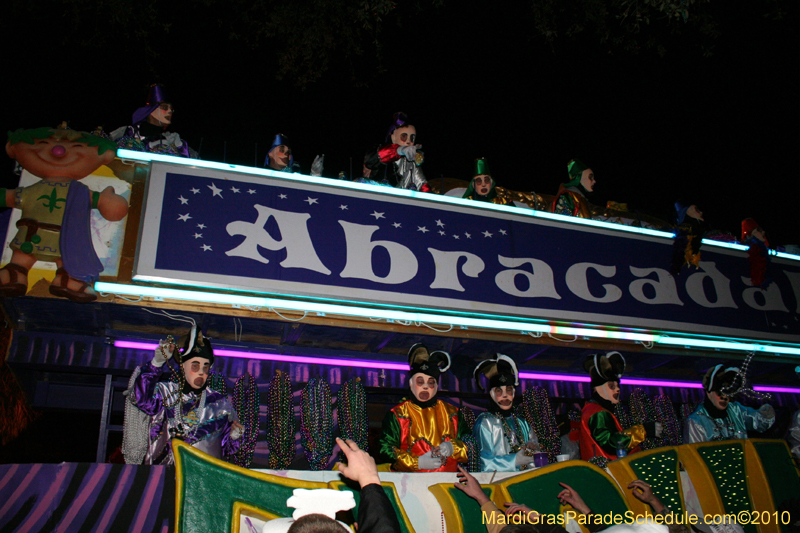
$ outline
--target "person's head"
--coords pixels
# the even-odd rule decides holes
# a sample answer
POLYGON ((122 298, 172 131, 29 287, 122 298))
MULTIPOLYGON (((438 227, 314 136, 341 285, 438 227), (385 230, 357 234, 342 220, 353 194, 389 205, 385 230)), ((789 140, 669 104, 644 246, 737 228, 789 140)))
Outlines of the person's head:
POLYGON ((703 214, 694 203, 684 200, 679 200, 675 202, 676 216, 676 223, 679 225, 685 221, 687 217, 694 220, 703 221, 703 214))
POLYGON ((446 352, 440 351, 429 352, 426 346, 418 342, 410 348, 408 358, 411 369, 410 373, 409 386, 412 393, 418 402, 427 402, 434 399, 438 391, 438 381, 440 374, 448 370, 450 365, 450 357, 446 352))
POLYGON ((489 201, 496 197, 496 184, 493 178, 486 159, 484 158, 479 158, 474 161, 473 176, 462 198, 471 198, 477 200, 489 201))
POLYGON ((498 353, 495 358, 486 359, 478 364, 473 372, 473 376, 479 387, 481 386, 480 375, 484 376, 487 383, 483 390, 488 390, 491 401, 490 412, 508 412, 512 410, 516 390, 515 388, 518 384, 518 371, 515 363, 510 357, 498 353))
POLYGON ((394 114, 394 115, 392 124, 389 129, 386 139, 391 141, 391 143, 403 146, 410 146, 416 144, 416 129, 413 125, 409 124, 407 115, 401 111, 394 114))
POLYGON ((721 364, 718 364, 708 370, 704 376, 702 382, 707 397, 714 407, 722 411, 726 410, 730 402, 730 396, 742 380, 740 369, 736 367, 725 367, 721 364))
POLYGON ((172 123, 172 116, 174 112, 174 108, 171 103, 165 102, 159 102, 158 105, 152 113, 148 117, 147 121, 151 124, 162 127, 166 129, 172 123))
POLYGON ((9 134, 9 139, 6 145, 6 153, 14 159, 26 170, 43 180, 59 182, 82 179, 91 174, 101 166, 112 162, 116 155, 116 145, 112 141, 84 132, 68 129, 65 124, 57 129, 39 128, 26 130, 20 129, 9 134))
POLYGON ((565 187, 581 187, 587 192, 592 192, 596 182, 594 172, 577 158, 569 162, 568 167, 569 181, 565 183, 565 187))
POLYGON ((149 87, 148 97, 145 105, 137 109, 132 116, 132 124, 136 125, 145 122, 165 129, 171 124, 174 112, 174 108, 170 100, 167 96, 163 86, 158 84, 154 84, 149 87))
POLYGON ((742 227, 741 241, 745 242, 751 238, 763 242, 768 245, 766 233, 753 218, 748 218, 743 220, 741 225, 742 227))
POLYGON ((288 138, 282 134, 277 134, 268 153, 267 159, 265 162, 265 166, 275 170, 283 170, 289 168, 293 165, 293 157, 288 138))
POLYGON ((184 391, 187 392, 193 391, 197 392, 201 391, 206 387, 211 367, 214 361, 214 356, 212 347, 209 340, 203 336, 199 330, 193 340, 191 334, 187 335, 181 339, 180 343, 183 347, 178 353, 178 360, 180 364, 185 381, 184 391))
POLYGON ((584 362, 584 368, 590 375, 592 389, 598 396, 614 405, 618 404, 620 400, 620 390, 619 383, 625 368, 625 359, 619 352, 614 351, 604 354, 594 354, 587 357, 584 362))
POLYGON ((287 533, 344 533, 350 530, 345 529, 341 523, 323 514, 307 514, 295 520, 289 528, 287 533))

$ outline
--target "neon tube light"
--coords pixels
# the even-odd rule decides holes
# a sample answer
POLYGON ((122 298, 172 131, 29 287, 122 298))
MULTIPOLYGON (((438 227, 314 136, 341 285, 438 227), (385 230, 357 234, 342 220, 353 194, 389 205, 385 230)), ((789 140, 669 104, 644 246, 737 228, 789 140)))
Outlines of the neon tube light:
MULTIPOLYGON (((266 353, 220 349, 214 349, 215 356, 273 361, 301 364, 310 364, 332 366, 346 366, 362 368, 409 371, 409 364, 361 359, 344 359, 286 355, 266 353)), ((702 389, 702 383, 627 378, 622 378, 620 385, 635 386, 683 388, 691 388, 702 389)), ((585 375, 555 374, 528 372, 522 371, 519 375, 520 379, 547 381, 575 382, 590 383, 590 377, 585 375)), ((154 350, 158 347, 158 343, 118 340, 113 343, 116 348, 125 348, 149 351, 154 350)), ((753 386, 754 391, 800 394, 800 388, 795 388, 764 386, 753 386)))
POLYGON ((786 346, 677 337, 597 329, 555 326, 506 320, 476 318, 426 313, 324 303, 218 293, 101 282, 95 282, 95 288, 97 292, 149 297, 268 308, 274 308, 306 312, 376 318, 388 320, 419 322, 493 329, 519 331, 523 333, 541 333, 648 342, 656 344, 741 351, 751 351, 780 354, 800 355, 800 348, 786 346))

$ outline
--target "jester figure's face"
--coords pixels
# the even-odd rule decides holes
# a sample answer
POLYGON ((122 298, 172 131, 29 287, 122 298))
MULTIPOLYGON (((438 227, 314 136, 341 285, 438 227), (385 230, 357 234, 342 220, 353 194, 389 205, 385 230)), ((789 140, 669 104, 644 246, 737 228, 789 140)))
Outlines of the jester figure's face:
POLYGON ((725 411, 729 405, 730 399, 726 394, 719 392, 713 391, 711 392, 707 392, 707 395, 712 404, 718 409, 722 411, 725 411))
POLYGON ((604 384, 594 388, 600 397, 610 402, 614 405, 617 405, 620 401, 620 387, 618 381, 609 381, 604 384))
POLYGON ((391 135, 391 140, 393 144, 397 144, 403 146, 410 146, 416 144, 416 130, 414 126, 406 126, 400 127, 394 130, 391 135))
POLYGON ((200 390, 205 386, 210 369, 210 361, 202 357, 194 357, 184 362, 181 365, 183 369, 187 384, 193 389, 200 390))
POLYGON ((421 372, 418 372, 411 377, 409 385, 412 393, 417 400, 421 402, 426 402, 434 398, 438 391, 438 381, 434 378, 421 372))
POLYGON ((515 387, 512 385, 507 385, 505 386, 499 386, 495 387, 490 390, 490 395, 493 401, 504 411, 510 410, 513 406, 513 401, 515 394, 515 387))
POLYGON ((155 125, 164 127, 165 128, 171 124, 174 107, 169 103, 161 102, 157 108, 149 115, 148 122, 155 125))
POLYGON ((9 156, 17 161, 22 167, 38 177, 48 181, 57 182, 66 182, 72 180, 79 180, 91 174, 101 166, 112 162, 116 153, 112 150, 107 150, 100 156, 97 146, 92 146, 78 138, 71 140, 67 136, 61 137, 54 136, 49 138, 36 139, 33 145, 23 142, 6 145, 6 150, 9 156))
POLYGON ((487 196, 491 191, 493 183, 493 180, 491 176, 484 174, 478 175, 473 178, 473 186, 475 193, 481 196, 487 196))
POLYGON ((292 151, 287 145, 278 145, 269 152, 269 167, 275 170, 282 170, 289 166, 292 151))
POLYGON ((589 192, 592 192, 596 182, 594 172, 590 169, 585 169, 582 173, 580 182, 584 189, 589 192))

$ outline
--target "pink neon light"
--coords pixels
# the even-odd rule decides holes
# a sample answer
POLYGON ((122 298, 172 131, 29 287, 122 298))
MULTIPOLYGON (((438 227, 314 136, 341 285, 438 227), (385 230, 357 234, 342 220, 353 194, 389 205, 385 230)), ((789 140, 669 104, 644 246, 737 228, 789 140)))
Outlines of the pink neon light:
MULTIPOLYGON (((226 357, 231 357, 285 362, 303 364, 315 364, 331 366, 351 366, 361 368, 368 368, 406 371, 410 370, 407 364, 355 359, 329 359, 318 357, 299 356, 236 351, 220 349, 215 349, 215 355, 226 357)), ((623 378, 620 383, 623 385, 636 386, 686 388, 702 388, 702 384, 690 382, 667 381, 623 378)), ((521 372, 519 376, 522 379, 551 381, 582 382, 587 383, 591 381, 589 376, 581 375, 568 375, 521 372)), ((147 350, 155 350, 159 344, 153 343, 117 340, 114 347, 147 350)), ((800 394, 800 388, 760 386, 754 386, 753 390, 765 392, 800 394)))
POLYGON ((620 381, 622 385, 634 385, 656 387, 694 388, 703 388, 701 383, 684 382, 651 380, 641 379, 632 379, 624 378, 620 381))
POLYGON ((761 392, 787 393, 796 394, 800 394, 800 388, 777 387, 763 386, 754 386, 753 390, 761 392))
MULTIPOLYGON (((221 349, 214 349, 215 356, 265 360, 304 364, 315 364, 333 366, 351 366, 355 367, 406 371, 410 370, 408 364, 356 359, 329 359, 317 357, 298 356, 237 351, 221 349)), ((115 341, 115 347, 148 350, 155 350, 159 345, 152 343, 125 341, 115 341)))
POLYGON ((565 375, 549 374, 545 374, 525 372, 520 372, 519 377, 522 379, 530 379, 537 380, 556 381, 579 382, 589 382, 591 381, 589 376, 565 375))

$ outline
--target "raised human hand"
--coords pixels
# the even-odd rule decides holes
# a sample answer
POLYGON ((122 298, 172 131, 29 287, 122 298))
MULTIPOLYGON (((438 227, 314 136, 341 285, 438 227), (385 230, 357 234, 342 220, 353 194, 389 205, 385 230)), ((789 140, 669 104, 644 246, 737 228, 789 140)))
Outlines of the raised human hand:
POLYGON ((312 176, 318 177, 322 176, 325 155, 323 154, 321 155, 317 155, 314 160, 311 167, 310 174, 312 176))
POLYGON ((356 443, 350 439, 346 440, 336 437, 336 443, 337 443, 347 459, 347 465, 340 464, 339 469, 345 477, 358 482, 361 488, 371 484, 380 484, 377 467, 374 459, 366 452, 360 449, 356 443))
POLYGON ((631 489, 634 496, 641 501, 651 506, 656 513, 659 513, 663 511, 665 506, 663 504, 654 494, 650 485, 641 480, 635 480, 628 485, 628 489, 631 489))
POLYGON ((153 366, 161 367, 173 356, 175 345, 171 339, 159 341, 159 346, 155 349, 152 361, 153 366))
POLYGON ((564 488, 557 496, 557 497, 562 505, 568 504, 583 514, 590 514, 591 510, 585 503, 577 491, 565 483, 560 483, 558 484, 564 488))
POLYGON ((462 467, 459 464, 457 473, 458 481, 454 483, 455 487, 465 493, 466 495, 475 500, 476 500, 480 506, 489 501, 488 497, 483 491, 480 484, 474 476, 473 476, 462 467))

